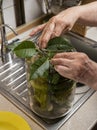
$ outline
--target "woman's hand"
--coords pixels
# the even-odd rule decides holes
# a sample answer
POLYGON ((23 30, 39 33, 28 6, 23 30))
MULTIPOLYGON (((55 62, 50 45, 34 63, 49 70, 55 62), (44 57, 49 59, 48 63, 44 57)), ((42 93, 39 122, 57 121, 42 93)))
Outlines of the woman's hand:
POLYGON ((32 31, 33 32, 29 35, 33 35, 35 34, 39 31, 42 31, 43 30, 42 34, 39 39, 39 44, 40 48, 45 48, 49 40, 54 37, 59 36, 64 32, 66 32, 72 29, 72 28, 77 20, 81 23, 85 25, 87 25, 92 26, 97 25, 97 1, 93 2, 92 2, 88 4, 79 6, 75 6, 67 9, 61 12, 55 16, 50 19, 47 23, 40 26, 36 27, 36 29, 32 31))
POLYGON ((39 39, 39 44, 40 48, 45 48, 47 44, 47 43, 50 39, 54 37, 59 36, 64 32, 70 31, 77 20, 78 20, 80 12, 80 7, 71 7, 73 8, 69 8, 61 12, 55 16, 50 19, 46 24, 41 25, 37 27, 32 31, 30 35, 34 35, 35 34, 39 31, 42 31, 43 30, 42 34, 39 39))
POLYGON ((39 25, 35 28, 33 30, 30 34, 30 36, 32 36, 38 33, 39 32, 43 31, 44 27, 45 29, 46 24, 47 23, 40 25, 39 25))
POLYGON ((64 77, 66 77, 76 81, 79 82, 89 85, 91 87, 92 87, 97 90, 97 63, 94 62, 90 59, 89 58, 86 54, 77 52, 68 52, 64 53, 61 53, 57 54, 52 58, 51 62, 54 66, 55 70, 61 75, 64 77))

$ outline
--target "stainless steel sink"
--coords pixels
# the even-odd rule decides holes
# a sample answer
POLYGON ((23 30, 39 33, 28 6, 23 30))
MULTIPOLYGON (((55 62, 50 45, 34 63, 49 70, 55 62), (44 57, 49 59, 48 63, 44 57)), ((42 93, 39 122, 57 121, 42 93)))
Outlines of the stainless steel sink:
MULTIPOLYGON (((13 59, 13 60, 4 64, 2 63, 0 63, 0 93, 6 97, 8 99, 15 105, 25 113, 32 119, 36 122, 42 126, 40 127, 42 127, 47 130, 58 130, 64 123, 70 119, 73 115, 87 100, 95 91, 91 89, 90 88, 90 87, 83 85, 85 86, 81 86, 79 85, 76 89, 75 97, 74 102, 74 104, 70 112, 65 116, 64 117, 52 120, 45 119, 40 117, 33 113, 33 112, 30 108, 29 104, 29 100, 27 84, 26 78, 25 65, 24 60, 16 58, 13 59)), ((90 43, 88 45, 93 42, 88 39, 82 38, 78 36, 79 37, 76 37, 72 34, 70 34, 65 36, 69 38, 70 39, 71 37, 71 41, 74 40, 74 43, 78 41, 86 43, 84 42, 86 41, 90 43)), ((35 40, 35 37, 34 39, 31 40, 35 40)))

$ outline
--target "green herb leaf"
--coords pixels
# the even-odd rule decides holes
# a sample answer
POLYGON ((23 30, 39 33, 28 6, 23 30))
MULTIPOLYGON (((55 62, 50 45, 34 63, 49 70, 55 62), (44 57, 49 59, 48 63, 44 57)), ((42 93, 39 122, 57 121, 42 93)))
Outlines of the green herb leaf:
POLYGON ((15 50, 13 50, 16 55, 21 58, 26 58, 31 57, 37 53, 36 49, 34 48, 36 48, 34 43, 30 41, 24 41, 22 42, 17 46, 13 49, 15 50))
MULTIPOLYGON (((72 92, 72 88, 74 83, 75 82, 71 80, 63 77, 57 73, 54 69, 54 68, 49 62, 49 61, 56 53, 61 52, 73 51, 74 49, 73 47, 68 40, 61 37, 57 37, 52 39, 48 42, 48 44, 47 48, 42 50, 39 48, 37 49, 34 42, 29 41, 25 41, 16 46, 14 50, 15 54, 19 57, 30 59, 32 59, 31 60, 28 65, 28 73, 30 77, 29 76, 29 81, 30 85, 34 88, 34 92, 33 99, 35 103, 36 107, 38 107, 43 111, 48 111, 48 99, 51 99, 51 106, 53 102, 59 104, 60 105, 66 104, 67 108, 69 106, 69 102, 70 96, 72 92), (35 54, 35 58, 34 56, 35 54)), ((53 106, 52 109, 50 107, 50 111, 54 110, 53 106)))
POLYGON ((70 41, 65 38, 65 39, 62 37, 56 37, 54 38, 50 40, 49 40, 47 48, 47 50, 52 50, 58 52, 58 50, 65 51, 63 52, 72 51, 72 49, 74 49, 72 45, 71 46, 70 41))
POLYGON ((41 57, 43 58, 38 58, 40 59, 36 60, 36 62, 33 62, 35 63, 31 65, 31 71, 30 76, 30 80, 38 78, 43 76, 45 73, 49 68, 49 61, 47 57, 41 57))

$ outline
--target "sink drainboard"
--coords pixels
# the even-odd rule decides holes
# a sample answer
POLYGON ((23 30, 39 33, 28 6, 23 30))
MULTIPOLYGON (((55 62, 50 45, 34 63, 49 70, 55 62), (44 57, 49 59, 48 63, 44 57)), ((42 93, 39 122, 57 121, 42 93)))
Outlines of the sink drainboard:
POLYGON ((66 116, 59 119, 52 120, 48 120, 43 118, 41 118, 34 114, 30 108, 29 103, 28 91, 27 87, 26 74, 25 70, 24 61, 20 59, 16 58, 13 61, 5 63, 5 64, 0 63, 0 93, 8 99, 20 109, 25 113, 38 124, 42 127, 47 130, 57 130, 72 116, 85 101, 92 95, 95 91, 86 86, 81 87, 77 87, 76 90, 75 96, 74 105, 72 108, 72 109, 69 114, 66 115, 66 116), (85 90, 83 93, 83 89, 85 90))

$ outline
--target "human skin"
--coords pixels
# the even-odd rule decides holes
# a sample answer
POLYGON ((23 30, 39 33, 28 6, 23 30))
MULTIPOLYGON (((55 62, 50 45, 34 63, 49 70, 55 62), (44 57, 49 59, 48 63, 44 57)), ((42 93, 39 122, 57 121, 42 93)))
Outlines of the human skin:
POLYGON ((67 31, 71 30, 77 20, 79 22, 82 24, 90 26, 97 26, 97 1, 95 2, 93 2, 89 4, 79 6, 75 6, 67 9, 61 12, 55 16, 54 16, 46 23, 42 25, 38 26, 34 29, 33 30, 30 34, 31 36, 36 34, 37 32, 42 31, 43 31, 41 36, 40 37, 38 42, 40 47, 41 48, 45 48, 47 46, 47 42, 52 38, 58 36, 60 36, 63 32, 67 32, 67 31))
POLYGON ((78 52, 68 52, 66 53, 59 53, 57 54, 52 58, 51 62, 54 66, 55 69, 58 73, 64 77, 66 77, 76 81, 79 82, 83 83, 91 87, 96 90, 97 90, 97 63, 96 63, 89 58, 86 54, 78 52))
MULTIPOLYGON (((39 39, 39 46, 40 48, 44 48, 47 46, 47 42, 52 38, 58 36, 59 36, 64 32, 71 30, 77 20, 79 22, 82 24, 90 26, 97 26, 97 2, 92 2, 92 3, 84 5, 72 7, 65 10, 53 17, 46 23, 37 27, 31 32, 31 36, 36 34, 37 32, 42 31, 43 31, 42 34, 39 39)), ((69 52, 67 53, 61 53, 57 54, 52 58, 51 62, 54 66, 55 70, 61 75, 63 76, 85 84, 96 90, 97 90, 97 63, 96 63, 89 58, 86 54, 79 52, 69 52)))

